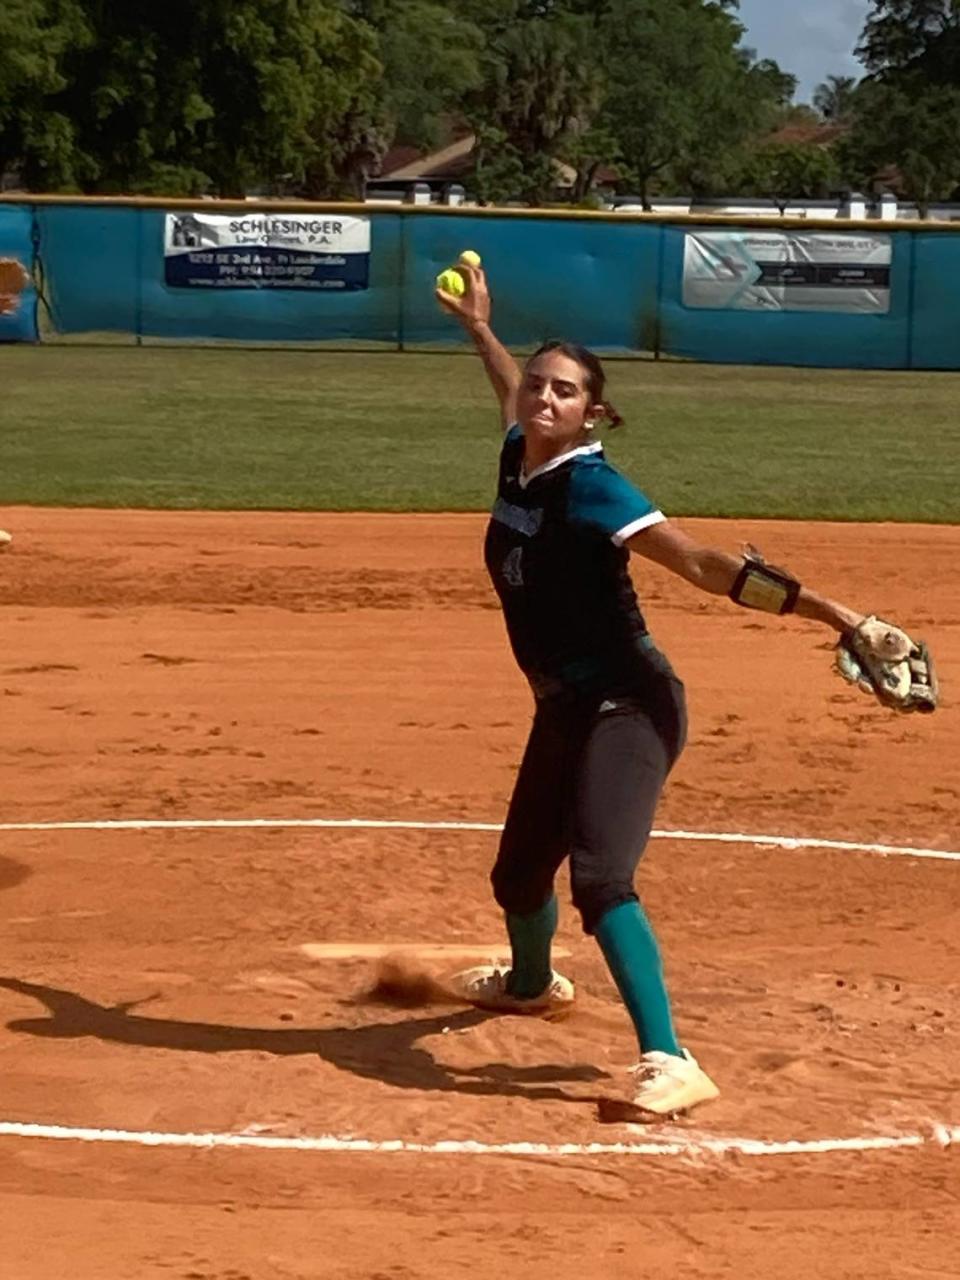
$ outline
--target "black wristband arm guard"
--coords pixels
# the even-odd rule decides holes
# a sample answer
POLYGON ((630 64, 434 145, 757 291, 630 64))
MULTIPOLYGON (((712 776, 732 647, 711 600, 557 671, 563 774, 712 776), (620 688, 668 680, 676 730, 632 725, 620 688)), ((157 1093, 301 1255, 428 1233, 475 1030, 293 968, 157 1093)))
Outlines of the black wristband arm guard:
POLYGON ((766 563, 762 556, 751 546, 745 550, 744 563, 729 592, 730 599, 740 606, 781 615, 793 612, 801 589, 800 583, 784 570, 766 563))

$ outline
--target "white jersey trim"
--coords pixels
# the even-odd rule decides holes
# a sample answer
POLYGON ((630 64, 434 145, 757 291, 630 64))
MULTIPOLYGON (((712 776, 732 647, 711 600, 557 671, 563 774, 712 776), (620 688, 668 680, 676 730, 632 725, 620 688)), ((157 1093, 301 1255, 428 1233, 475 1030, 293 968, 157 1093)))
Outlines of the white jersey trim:
POLYGON ((521 469, 518 479, 521 489, 525 489, 532 480, 564 464, 575 457, 594 454, 602 451, 602 445, 599 441, 576 447, 555 457, 526 473, 521 469))
POLYGON ((616 546, 622 547, 627 540, 636 533, 659 523, 666 521, 667 517, 658 509, 642 517, 631 522, 615 533, 611 535, 611 539, 616 546))

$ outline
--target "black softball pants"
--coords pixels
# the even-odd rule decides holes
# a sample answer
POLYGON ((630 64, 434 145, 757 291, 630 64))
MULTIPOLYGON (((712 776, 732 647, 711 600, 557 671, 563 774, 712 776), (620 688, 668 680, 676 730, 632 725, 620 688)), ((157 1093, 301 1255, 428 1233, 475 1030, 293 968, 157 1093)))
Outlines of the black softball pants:
POLYGON ((574 704, 545 700, 538 705, 514 790, 491 879, 497 903, 506 911, 524 916, 540 909, 551 896, 556 874, 565 857, 570 857, 572 894, 586 933, 591 935, 606 912, 622 902, 637 899, 633 883, 635 871, 646 846, 663 785, 685 742, 686 716, 682 683, 672 679, 665 681, 652 711, 647 703, 621 698, 574 704))

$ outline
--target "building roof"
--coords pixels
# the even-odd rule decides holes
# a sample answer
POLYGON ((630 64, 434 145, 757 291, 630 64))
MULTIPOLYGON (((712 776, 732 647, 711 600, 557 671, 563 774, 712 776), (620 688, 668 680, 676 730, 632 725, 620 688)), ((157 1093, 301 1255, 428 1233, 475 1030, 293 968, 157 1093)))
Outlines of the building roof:
POLYGON ((454 141, 437 151, 424 155, 411 147, 394 148, 384 159, 379 178, 406 181, 429 178, 440 179, 452 179, 460 177, 472 168, 472 155, 475 144, 475 135, 470 133, 454 141))
POLYGON ((820 124, 806 123, 793 123, 784 125, 767 138, 768 142, 788 144, 808 144, 826 147, 849 131, 849 125, 825 122, 820 124))
MULTIPOLYGON (((417 180, 448 181, 461 181, 473 172, 475 160, 474 154, 476 139, 472 132, 431 153, 424 155, 412 147, 404 146, 391 149, 385 157, 376 180, 381 186, 385 181, 408 182, 417 180)), ((576 180, 576 170, 562 161, 553 161, 559 187, 572 187, 576 180)), ((608 184, 617 180, 620 176, 616 169, 604 165, 599 168, 595 176, 595 184, 608 184)))

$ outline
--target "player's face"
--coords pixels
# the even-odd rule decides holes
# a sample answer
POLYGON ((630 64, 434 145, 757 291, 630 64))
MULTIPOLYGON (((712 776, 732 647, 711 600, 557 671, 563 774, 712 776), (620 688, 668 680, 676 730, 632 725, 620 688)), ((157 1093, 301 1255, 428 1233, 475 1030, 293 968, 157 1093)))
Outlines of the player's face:
POLYGON ((577 361, 560 352, 548 352, 537 357, 526 366, 517 397, 517 418, 527 438, 534 437, 558 446, 573 445, 584 436, 587 420, 598 417, 602 410, 593 404, 586 384, 587 373, 577 361))

